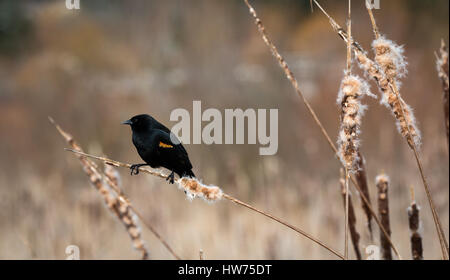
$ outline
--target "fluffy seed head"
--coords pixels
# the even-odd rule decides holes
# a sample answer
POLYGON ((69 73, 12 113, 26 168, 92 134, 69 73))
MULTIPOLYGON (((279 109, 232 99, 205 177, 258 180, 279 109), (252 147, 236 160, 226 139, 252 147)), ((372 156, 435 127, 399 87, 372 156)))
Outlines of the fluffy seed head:
POLYGON ((190 178, 184 177, 177 180, 178 187, 184 190, 186 194, 189 199, 193 199, 198 196, 204 199, 205 201, 210 202, 217 201, 221 199, 223 195, 222 191, 219 187, 215 186, 208 186, 202 183, 195 178, 190 178))
POLYGON ((375 60, 380 66, 387 77, 391 79, 402 78, 407 74, 407 68, 406 70, 407 63, 404 56, 404 50, 403 46, 399 46, 394 42, 385 38, 384 36, 380 36, 379 38, 373 41, 372 46, 375 52, 375 60))
POLYGON ((402 99, 400 95, 399 88, 400 83, 398 79, 404 76, 407 72, 406 68, 407 64, 403 55, 404 51, 403 47, 398 45, 382 36, 373 41, 372 45, 375 53, 375 59, 376 63, 372 62, 364 53, 358 53, 357 58, 359 63, 366 73, 377 81, 379 87, 382 94, 381 103, 390 109, 396 120, 396 124, 399 132, 407 141, 410 147, 419 147, 421 143, 421 139, 420 132, 417 126, 412 110, 402 99))
POLYGON ((338 139, 339 152, 338 153, 340 159, 346 168, 351 172, 355 172, 358 168, 358 154, 360 143, 359 137, 360 131, 361 119, 366 108, 366 106, 361 104, 360 100, 362 96, 367 95, 376 98, 372 93, 370 93, 368 84, 357 76, 351 75, 346 75, 342 81, 338 95, 337 102, 341 107, 341 124, 338 139))
POLYGON ((381 174, 377 176, 375 180, 377 185, 382 184, 388 184, 389 182, 389 178, 388 176, 384 174, 381 174))

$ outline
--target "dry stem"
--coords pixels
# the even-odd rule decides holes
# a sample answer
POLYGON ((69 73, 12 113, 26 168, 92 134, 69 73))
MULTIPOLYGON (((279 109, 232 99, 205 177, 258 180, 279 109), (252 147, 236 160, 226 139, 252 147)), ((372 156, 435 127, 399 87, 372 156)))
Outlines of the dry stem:
POLYGON ((356 256, 358 260, 361 260, 361 255, 359 247, 359 244, 360 236, 356 228, 356 217, 353 206, 351 194, 348 191, 348 180, 346 180, 344 171, 341 168, 341 176, 340 181, 341 191, 344 203, 344 207, 346 205, 347 195, 348 192, 348 208, 349 212, 348 214, 349 228, 352 242, 355 253, 356 256))
MULTIPOLYGON (((348 260, 348 239, 349 217, 349 181, 348 183, 349 177, 349 171, 347 167, 345 169, 345 228, 344 226, 345 234, 345 253, 344 255, 346 260, 348 260)), ((351 73, 351 39, 347 43, 347 55, 346 74, 347 78, 351 73)), ((347 31, 349 35, 349 39, 351 37, 351 0, 348 0, 348 16, 347 31)), ((344 116, 340 122, 344 122, 345 117, 344 116)), ((345 112, 345 109, 342 110, 345 112)))
MULTIPOLYGON (((343 256, 321 241, 304 231, 270 214, 256 208, 229 195, 223 192, 219 195, 221 196, 214 200, 218 200, 224 198, 261 214, 293 230, 314 242, 326 249, 341 259, 345 258, 343 256)), ((93 158, 104 162, 104 163, 112 165, 117 167, 130 168, 131 164, 124 163, 107 158, 91 155, 86 153, 71 149, 64 149, 66 150, 82 156, 93 158)), ((140 172, 147 173, 164 179, 168 177, 168 175, 155 171, 151 170, 148 168, 140 168, 140 172)), ((183 177, 181 180, 195 180, 191 179, 183 177)))

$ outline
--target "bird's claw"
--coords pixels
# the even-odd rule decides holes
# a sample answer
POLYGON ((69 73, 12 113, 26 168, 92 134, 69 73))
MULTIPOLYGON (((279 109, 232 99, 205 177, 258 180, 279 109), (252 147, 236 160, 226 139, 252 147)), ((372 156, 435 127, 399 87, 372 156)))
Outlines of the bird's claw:
POLYGON ((174 172, 172 171, 170 175, 166 178, 166 181, 169 181, 170 184, 174 184, 174 172))
POLYGON ((130 175, 133 176, 131 175, 135 175, 139 174, 139 167, 142 165, 138 164, 133 164, 133 166, 132 164, 130 168, 131 172, 130 175))

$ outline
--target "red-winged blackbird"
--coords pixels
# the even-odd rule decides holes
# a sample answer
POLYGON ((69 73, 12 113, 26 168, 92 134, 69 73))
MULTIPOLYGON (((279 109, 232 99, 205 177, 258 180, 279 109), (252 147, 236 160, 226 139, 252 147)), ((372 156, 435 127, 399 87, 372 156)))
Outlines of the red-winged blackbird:
POLYGON ((169 169, 171 172, 167 179, 170 183, 174 184, 174 172, 178 174, 181 177, 185 176, 192 177, 196 177, 192 171, 192 166, 187 153, 179 140, 171 133, 169 129, 149 115, 141 114, 142 115, 137 115, 122 123, 123 124, 130 125, 132 130, 132 141, 140 156, 147 164, 133 164, 131 167, 131 175, 139 173, 139 167, 147 165, 151 166, 153 168, 163 167, 169 169), (174 144, 171 139, 172 139, 179 144, 174 144))

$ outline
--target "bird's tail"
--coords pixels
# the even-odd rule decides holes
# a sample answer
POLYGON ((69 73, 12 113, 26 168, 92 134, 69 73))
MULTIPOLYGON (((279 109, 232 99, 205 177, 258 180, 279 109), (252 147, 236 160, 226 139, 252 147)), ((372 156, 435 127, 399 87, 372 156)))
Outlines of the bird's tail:
POLYGON ((183 176, 191 177, 192 178, 196 178, 196 177, 192 170, 187 170, 189 171, 185 171, 183 176))

